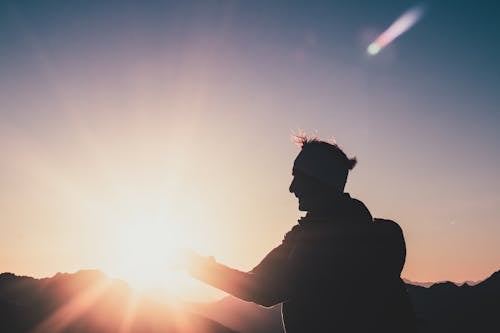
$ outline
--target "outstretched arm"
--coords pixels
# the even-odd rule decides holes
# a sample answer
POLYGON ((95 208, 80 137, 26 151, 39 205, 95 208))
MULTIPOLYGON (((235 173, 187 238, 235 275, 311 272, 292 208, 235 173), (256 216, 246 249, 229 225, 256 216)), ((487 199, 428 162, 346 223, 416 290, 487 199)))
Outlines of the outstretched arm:
POLYGON ((189 258, 188 270, 192 276, 202 281, 241 299, 254 302, 263 306, 269 307, 284 301, 290 296, 290 287, 286 278, 289 272, 288 256, 289 252, 288 246, 282 244, 270 252, 262 261, 259 265, 249 272, 243 272, 229 267, 216 262, 213 258, 200 256, 194 253, 189 254, 189 258))

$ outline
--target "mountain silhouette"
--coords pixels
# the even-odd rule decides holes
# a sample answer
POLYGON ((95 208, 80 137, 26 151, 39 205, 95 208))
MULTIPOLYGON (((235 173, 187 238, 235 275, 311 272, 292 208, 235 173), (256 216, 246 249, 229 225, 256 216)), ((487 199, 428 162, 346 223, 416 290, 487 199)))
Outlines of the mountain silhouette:
POLYGON ((460 286, 450 282, 437 283, 427 288, 413 285, 408 285, 408 291, 412 298, 421 330, 421 332, 452 332, 456 333, 467 332, 490 332, 498 330, 500 326, 500 320, 498 316, 500 313, 500 271, 497 271, 484 281, 472 286, 466 283, 460 286))
MULTIPOLYGON (((443 282, 431 284, 421 283, 429 287, 420 286, 418 282, 407 283, 408 290, 413 302, 419 325, 419 332, 424 333, 450 332, 454 333, 471 332, 496 332, 500 326, 500 271, 498 271, 482 282, 475 282, 473 286, 465 283, 460 286, 450 282, 443 282)), ((242 301, 232 296, 228 296, 220 301, 209 304, 193 304, 192 310, 239 331, 247 333, 271 333, 282 332, 280 308, 276 306, 271 308, 264 308, 254 304, 242 301)))
POLYGON ((112 280, 98 270, 85 270, 73 274, 59 273, 50 278, 38 279, 6 273, 0 274, 0 332, 67 333, 122 333, 142 332, 146 333, 161 332, 210 333, 229 333, 234 331, 212 320, 197 314, 143 297, 136 296, 126 283, 120 280, 112 280))
MULTIPOLYGON (((0 274, 0 332, 66 333, 151 332, 171 332, 216 333, 221 332, 270 333, 283 332, 279 306, 266 308, 228 296, 214 303, 195 303, 180 309, 144 297, 136 299, 135 303, 130 302, 135 298, 132 289, 123 281, 110 279, 99 270, 85 270, 73 274, 59 273, 50 278, 38 279, 6 273, 0 274)), ((451 282, 435 283, 428 287, 421 286, 416 283, 406 284, 414 305, 419 323, 419 333, 448 332, 458 333, 467 332, 491 332, 500 327, 500 270, 488 278, 472 286, 466 283, 459 286, 451 282)))

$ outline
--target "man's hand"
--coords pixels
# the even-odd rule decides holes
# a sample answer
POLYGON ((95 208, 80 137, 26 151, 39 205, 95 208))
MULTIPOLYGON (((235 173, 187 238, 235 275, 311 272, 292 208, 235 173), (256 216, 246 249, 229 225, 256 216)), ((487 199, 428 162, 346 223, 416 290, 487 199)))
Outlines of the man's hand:
POLYGON ((190 249, 185 249, 181 251, 181 267, 185 268, 190 273, 197 271, 203 270, 204 268, 216 263, 216 262, 213 256, 208 257, 202 256, 190 249))

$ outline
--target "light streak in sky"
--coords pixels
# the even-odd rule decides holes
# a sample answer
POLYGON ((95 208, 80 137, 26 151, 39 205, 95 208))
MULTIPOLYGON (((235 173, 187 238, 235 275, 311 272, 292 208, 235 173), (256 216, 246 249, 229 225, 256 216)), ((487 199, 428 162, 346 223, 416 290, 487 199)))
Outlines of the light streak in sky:
POLYGON ((374 55, 378 54, 381 50, 393 41, 416 24, 422 17, 425 11, 425 7, 423 5, 419 5, 409 9, 405 12, 397 19, 367 47, 367 51, 369 55, 374 55))

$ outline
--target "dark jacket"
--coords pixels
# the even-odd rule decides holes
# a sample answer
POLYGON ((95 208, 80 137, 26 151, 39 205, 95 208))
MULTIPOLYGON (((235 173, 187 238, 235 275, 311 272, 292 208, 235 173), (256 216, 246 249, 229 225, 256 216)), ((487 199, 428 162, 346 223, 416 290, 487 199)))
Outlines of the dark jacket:
POLYGON ((320 216, 309 214, 287 233, 281 245, 272 250, 253 270, 247 273, 232 269, 214 262, 210 262, 191 273, 198 278, 235 296, 268 307, 282 302, 283 323, 287 333, 306 332, 414 332, 414 316, 405 286, 400 277, 406 254, 404 239, 400 227, 393 221, 377 219, 373 221, 370 213, 363 203, 346 194, 332 204, 331 211, 320 216))

